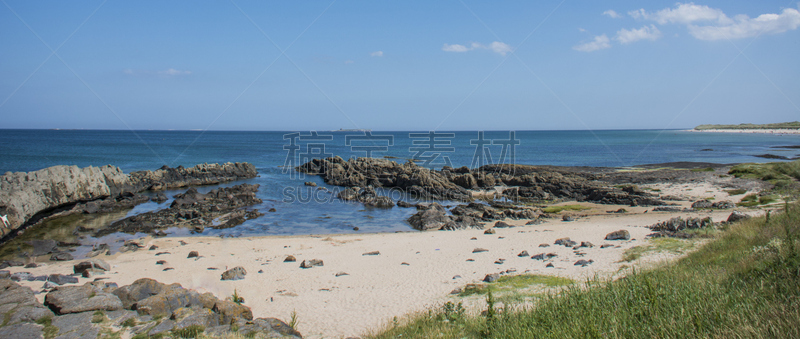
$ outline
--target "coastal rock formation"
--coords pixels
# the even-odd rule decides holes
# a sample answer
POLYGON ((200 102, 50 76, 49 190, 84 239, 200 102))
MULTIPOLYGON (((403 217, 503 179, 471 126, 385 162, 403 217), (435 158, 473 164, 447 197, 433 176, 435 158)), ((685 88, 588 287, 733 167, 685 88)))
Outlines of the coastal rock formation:
POLYGON ((184 329, 217 336, 226 337, 235 333, 244 337, 277 337, 302 338, 301 334, 282 321, 274 318, 254 318, 249 307, 232 301, 218 299, 210 293, 199 294, 195 291, 186 289, 177 284, 167 285, 145 277, 129 285, 117 288, 114 283, 93 282, 78 286, 56 287, 46 295, 44 305, 38 302, 31 289, 19 285, 8 279, 0 279, 0 307, 6 319, 0 326, 0 338, 39 338, 46 337, 69 338, 96 338, 102 333, 114 333, 121 337, 184 337, 184 329))
POLYGON ((116 232, 134 233, 138 232, 149 233, 169 227, 184 226, 190 226, 196 231, 200 231, 206 228, 230 228, 262 215, 258 210, 243 210, 239 208, 258 204, 263 201, 255 196, 260 185, 244 184, 219 188, 202 195, 196 189, 191 188, 184 193, 175 195, 175 199, 169 208, 140 214, 120 220, 100 229, 94 234, 98 237, 116 232))
POLYGON ((657 223, 650 226, 650 229, 656 232, 661 232, 665 235, 673 235, 678 232, 688 229, 697 229, 709 227, 713 227, 714 225, 713 221, 710 217, 702 218, 691 218, 684 219, 680 217, 675 217, 663 222, 657 223))
POLYGON ((366 158, 353 158, 345 160, 337 156, 324 159, 314 159, 295 168, 300 172, 320 176, 327 184, 348 187, 383 187, 400 189, 417 199, 429 199, 466 201, 471 200, 471 193, 464 188, 450 181, 444 173, 428 169, 409 162, 401 165, 395 162, 386 159, 366 158))
POLYGON ((90 213, 105 212, 118 208, 131 207, 149 199, 136 193, 148 190, 158 190, 195 185, 217 184, 223 182, 255 177, 257 173, 254 165, 247 163, 228 163, 224 164, 202 164, 189 168, 182 167, 170 168, 166 166, 154 171, 140 171, 125 175, 119 167, 110 166, 78 168, 77 166, 55 166, 32 172, 7 173, 0 178, 0 215, 7 216, 8 225, 0 225, 0 237, 4 237, 20 228, 54 212, 72 209, 76 212, 90 213))

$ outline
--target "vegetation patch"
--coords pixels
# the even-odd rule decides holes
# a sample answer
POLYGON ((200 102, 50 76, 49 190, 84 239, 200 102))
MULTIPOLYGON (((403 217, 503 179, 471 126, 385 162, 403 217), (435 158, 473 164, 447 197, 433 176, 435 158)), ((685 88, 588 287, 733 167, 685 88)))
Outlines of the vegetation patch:
POLYGON ((757 179, 769 182, 774 185, 776 190, 783 191, 793 189, 797 187, 797 180, 800 179, 800 161, 790 161, 792 162, 770 163, 747 163, 734 166, 730 169, 729 174, 733 175, 738 178, 744 178, 757 179))
POLYGON ((180 329, 176 329, 172 330, 172 334, 180 338, 196 338, 202 334, 205 330, 205 327, 200 325, 191 325, 180 329))
POLYGON ((663 252, 675 254, 682 254, 694 247, 694 242, 690 240, 679 239, 668 237, 663 237, 659 238, 650 239, 649 244, 632 247, 624 251, 622 261, 629 262, 636 260, 649 253, 661 253, 663 252))
POLYGON ((725 190, 726 194, 727 192, 729 196, 739 195, 743 194, 747 192, 747 190, 743 189, 733 189, 729 190, 725 190))
POLYGON ((579 211, 591 209, 592 208, 584 206, 577 204, 572 204, 570 205, 548 206, 543 209, 543 212, 548 213, 559 213, 566 210, 567 211, 579 211))
POLYGON ((547 287, 557 287, 569 285, 575 283, 571 279, 553 276, 526 274, 511 276, 503 276, 493 283, 468 284, 459 295, 461 297, 473 295, 483 295, 487 294, 490 288, 496 292, 500 292, 510 290, 517 290, 527 288, 536 285, 541 285, 547 287))
POLYGON ((711 167, 708 167, 704 168, 697 168, 691 169, 691 172, 713 172, 714 170, 715 169, 711 167))
POLYGON ((760 196, 756 194, 749 194, 742 198, 740 202, 736 205, 747 207, 752 207, 769 204, 777 201, 779 197, 776 195, 768 195, 760 196))

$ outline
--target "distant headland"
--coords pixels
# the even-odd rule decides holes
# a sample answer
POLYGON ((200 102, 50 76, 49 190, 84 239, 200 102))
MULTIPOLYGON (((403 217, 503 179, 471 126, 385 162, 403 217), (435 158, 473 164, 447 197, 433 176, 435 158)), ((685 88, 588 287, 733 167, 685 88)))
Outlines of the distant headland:
POLYGON ((786 134, 800 134, 800 122, 795 121, 793 122, 789 122, 765 124, 758 124, 744 123, 736 125, 712 124, 706 124, 697 126, 689 131, 700 132, 717 132, 740 133, 763 133, 786 134))

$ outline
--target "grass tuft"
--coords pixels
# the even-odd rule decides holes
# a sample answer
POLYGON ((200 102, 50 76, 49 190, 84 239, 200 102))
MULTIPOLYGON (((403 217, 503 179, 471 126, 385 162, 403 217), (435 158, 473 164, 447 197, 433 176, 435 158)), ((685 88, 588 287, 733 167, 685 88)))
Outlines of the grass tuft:
POLYGON ((543 212, 548 213, 559 213, 566 210, 567 211, 580 211, 590 209, 592 208, 584 206, 577 204, 572 204, 570 205, 548 206, 543 209, 543 212))

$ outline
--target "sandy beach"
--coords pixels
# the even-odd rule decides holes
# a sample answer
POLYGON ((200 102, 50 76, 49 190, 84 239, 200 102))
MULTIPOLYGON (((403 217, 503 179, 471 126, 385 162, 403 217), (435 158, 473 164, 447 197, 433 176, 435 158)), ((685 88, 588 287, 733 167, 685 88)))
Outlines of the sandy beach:
MULTIPOLYGON (((236 291, 245 298, 245 305, 251 307, 255 317, 275 317, 287 320, 293 311, 298 315, 299 331, 307 338, 341 338, 359 336, 398 317, 452 300, 449 292, 470 283, 480 282, 486 274, 509 271, 513 274, 529 273, 565 277, 579 281, 594 277, 611 277, 625 273, 622 268, 634 265, 649 265, 676 258, 674 254, 655 253, 633 262, 620 262, 626 249, 648 244, 649 225, 678 216, 711 217, 716 221, 724 221, 733 210, 721 210, 694 212, 651 212, 649 208, 581 203, 590 209, 572 213, 577 219, 569 223, 553 217, 541 224, 525 226, 526 220, 504 220, 516 228, 496 228, 496 234, 484 234, 483 230, 437 231, 366 234, 231 238, 203 237, 142 238, 145 248, 138 251, 98 257, 112 265, 112 271, 101 277, 123 286, 145 276, 166 283, 179 283, 183 286, 223 298, 236 291), (554 245, 555 239, 568 237, 577 242, 590 241, 595 247, 580 249, 581 257, 571 248, 554 245), (246 279, 237 281, 220 281, 223 270, 242 265, 247 271, 246 279), (631 233, 631 240, 605 241, 606 233, 625 229, 631 233), (558 256, 546 262, 517 256, 523 250, 531 254, 554 253, 558 256), (325 266, 301 269, 301 261, 321 258, 325 266), (595 262, 587 266, 574 266, 578 259, 590 259, 595 262), (199 251, 200 258, 187 258, 190 251, 199 251), (625 207, 628 213, 606 213, 625 207), (283 262, 288 255, 296 257, 296 262, 283 262), (481 253, 472 253, 477 247, 489 250, 481 253), (156 265, 157 260, 167 260, 165 265, 156 265), (380 255, 364 255, 378 250, 380 255), (502 264, 494 263, 499 259, 506 259, 502 264), (156 250, 147 250, 152 245, 158 246, 156 250), (613 246, 600 249, 605 243, 613 246), (544 267, 551 262, 555 267, 544 267)), ((711 184, 660 184, 641 186, 660 190, 661 194, 682 196, 687 200, 676 203, 685 208, 699 198, 737 201, 745 195, 732 196, 711 184)), ((74 261, 45 263, 36 268, 12 267, 11 272, 28 271, 35 275, 56 273, 71 274, 74 261)), ((41 289, 41 282, 21 282, 35 290, 41 289)), ((91 280, 82 278, 80 284, 91 280)))

